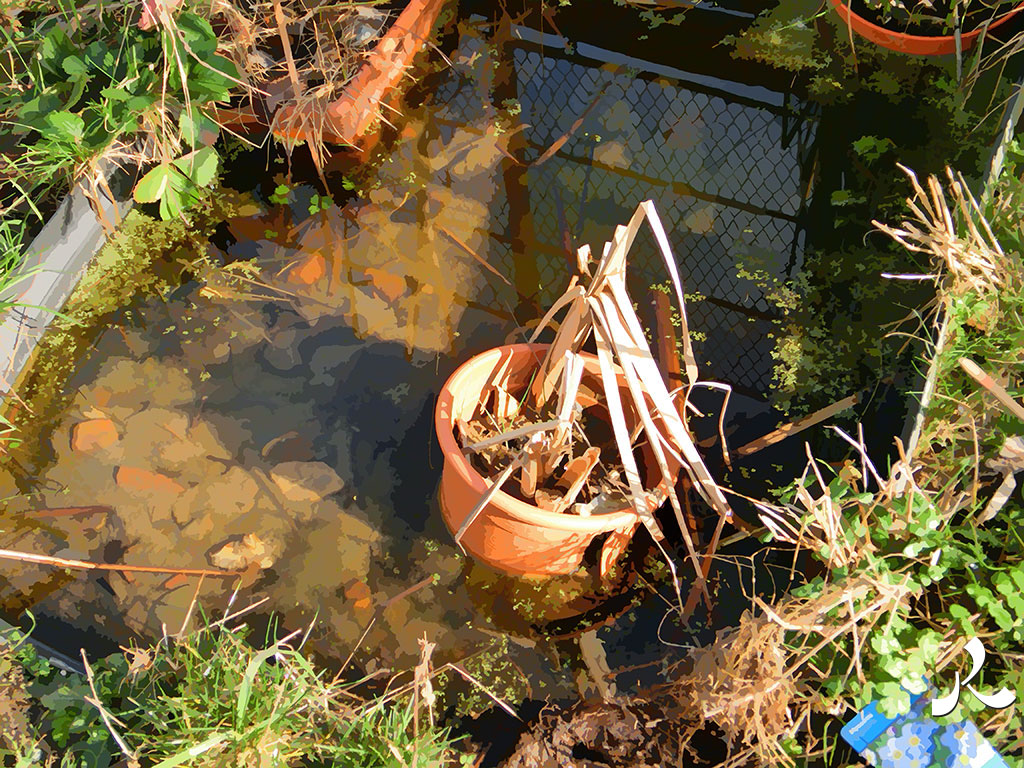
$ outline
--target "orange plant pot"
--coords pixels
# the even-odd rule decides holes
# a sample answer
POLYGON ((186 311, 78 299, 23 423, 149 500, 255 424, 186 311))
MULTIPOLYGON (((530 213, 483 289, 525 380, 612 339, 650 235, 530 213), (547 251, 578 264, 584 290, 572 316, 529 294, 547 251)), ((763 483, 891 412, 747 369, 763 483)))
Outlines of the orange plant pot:
MULTIPOLYGON (((856 14, 841 0, 831 0, 833 6, 840 17, 851 29, 863 37, 889 50, 912 55, 948 55, 956 52, 956 41, 954 35, 934 36, 912 35, 890 30, 871 22, 856 14)), ((1024 2, 1002 16, 990 23, 985 31, 989 34, 1024 9, 1024 2)), ((980 28, 961 35, 961 51, 968 51, 975 45, 984 28, 980 28)))
POLYGON ((279 138, 297 141, 306 139, 310 126, 320 124, 325 141, 337 144, 356 145, 380 115, 382 103, 398 84, 410 66, 415 55, 428 41, 434 25, 446 0, 411 0, 368 56, 337 100, 328 105, 323 119, 314 119, 311 114, 295 116, 295 107, 284 108, 275 123, 274 133, 279 138))
MULTIPOLYGON (((625 548, 639 524, 639 517, 632 508, 589 516, 549 512, 499 490, 465 533, 460 543, 476 559, 503 573, 519 576, 551 576, 571 573, 578 567, 589 544, 599 535, 610 534, 602 547, 600 563, 602 577, 606 576, 625 548)), ((447 527, 453 533, 458 530, 491 485, 473 468, 455 438, 456 420, 470 420, 481 404, 486 403, 496 383, 513 393, 524 391, 543 358, 547 344, 515 344, 492 349, 470 359, 449 378, 439 395, 435 411, 435 428, 444 459, 440 491, 440 506, 447 527)), ((584 381, 600 382, 597 357, 584 354, 584 381)), ((625 399, 629 399, 625 379, 619 379, 625 399)), ((651 493, 651 499, 661 501, 665 497, 651 493)), ((680 467, 669 465, 673 472, 678 473, 680 467)), ((515 474, 509 482, 517 482, 515 474)))

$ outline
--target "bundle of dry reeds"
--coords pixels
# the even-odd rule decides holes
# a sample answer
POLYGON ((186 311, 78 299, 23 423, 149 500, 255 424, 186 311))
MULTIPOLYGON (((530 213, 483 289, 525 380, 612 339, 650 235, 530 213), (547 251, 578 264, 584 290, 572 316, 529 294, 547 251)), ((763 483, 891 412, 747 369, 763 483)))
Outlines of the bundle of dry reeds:
MULTIPOLYGON (((640 477, 634 451, 640 440, 646 441, 661 473, 657 488, 670 501, 700 582, 704 578, 675 487, 675 473, 669 468, 670 458, 687 471, 698 493, 720 516, 731 517, 730 505, 705 466, 675 399, 681 393, 668 391, 663 373, 655 360, 626 285, 627 255, 644 220, 648 221, 674 286, 679 309, 686 375, 690 388, 697 383, 696 363, 690 343, 682 285, 666 233, 651 200, 641 203, 627 225, 617 227, 612 240, 604 245, 601 259, 593 266, 588 245, 578 250, 577 263, 580 274, 590 281, 585 288, 574 278, 566 292, 555 302, 533 333, 533 342, 563 309, 564 315, 529 394, 537 411, 555 399, 554 413, 566 425, 550 432, 541 452, 548 457, 559 454, 571 432, 568 425, 574 417, 583 367, 580 355, 585 344, 593 337, 600 366, 603 400, 610 414, 619 464, 625 476, 630 502, 655 540, 660 541, 664 536, 654 517, 656 505, 640 477), (619 375, 625 378, 629 397, 623 400, 619 375)), ((543 465, 553 466, 549 458, 543 465)))
POLYGON ((1006 275, 999 267, 1005 255, 962 175, 947 168, 948 188, 952 204, 948 204, 939 179, 933 175, 927 178, 927 192, 909 168, 899 165, 910 180, 914 194, 906 202, 917 220, 908 220, 898 227, 875 221, 871 223, 911 251, 930 255, 945 278, 945 292, 960 294, 970 289, 983 296, 1004 286, 1006 275))

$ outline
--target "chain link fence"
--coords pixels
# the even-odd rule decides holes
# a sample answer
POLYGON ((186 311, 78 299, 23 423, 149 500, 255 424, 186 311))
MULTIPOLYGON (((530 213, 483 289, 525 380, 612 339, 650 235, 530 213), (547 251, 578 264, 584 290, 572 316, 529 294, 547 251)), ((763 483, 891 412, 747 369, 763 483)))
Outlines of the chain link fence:
MULTIPOLYGON (((589 242, 597 255, 617 224, 626 222, 641 200, 652 199, 667 229, 686 292, 701 295, 687 305, 702 377, 724 381, 749 394, 763 395, 771 385, 770 329, 774 309, 760 288, 737 274, 738 263, 755 266, 779 281, 795 274, 802 262, 804 204, 810 193, 807 170, 816 121, 786 96, 718 81, 711 84, 665 75, 665 68, 590 49, 588 57, 518 40, 512 51, 516 98, 499 105, 521 121, 527 161, 541 157, 557 140, 566 139, 557 152, 526 170, 512 206, 507 193, 493 203, 492 247, 487 258, 506 275, 516 275, 519 292, 536 292, 540 306, 546 306, 564 290, 570 274, 567 250, 589 242), (527 271, 511 245, 517 232, 531 262, 527 271), (523 284, 535 276, 538 286, 523 284)), ((639 304, 653 283, 663 283, 668 276, 652 238, 644 233, 631 251, 631 287, 639 304)), ((451 117, 479 110, 480 105, 456 74, 435 96, 451 117)))

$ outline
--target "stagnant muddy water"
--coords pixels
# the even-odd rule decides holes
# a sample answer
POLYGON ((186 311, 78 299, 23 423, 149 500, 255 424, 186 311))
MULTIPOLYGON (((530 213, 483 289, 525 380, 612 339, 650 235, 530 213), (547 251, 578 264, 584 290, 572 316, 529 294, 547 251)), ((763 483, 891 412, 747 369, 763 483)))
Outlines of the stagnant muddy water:
MULTIPOLYGON (((317 620, 310 643, 324 655, 342 659, 354 648, 356 664, 369 673, 412 667, 424 635, 437 645, 436 659, 457 659, 492 646, 532 599, 464 558, 443 526, 435 497, 442 461, 431 434, 433 401, 445 378, 469 355, 520 336, 530 302, 543 308, 569 280, 565 243, 601 245, 643 199, 653 199, 666 224, 691 301, 689 316, 703 378, 726 380, 736 388, 727 416, 730 435, 757 437, 771 418, 760 396, 770 379, 769 307, 756 286, 736 276, 736 259, 755 254, 780 278, 800 268, 802 240, 799 219, 810 190, 802 172, 814 130, 782 95, 760 88, 693 76, 581 43, 570 56, 556 37, 518 28, 500 63, 481 23, 461 23, 459 43, 440 88, 399 120, 400 135, 355 203, 309 215, 310 187, 293 190, 288 211, 267 205, 228 223, 236 239, 225 259, 255 261, 261 275, 241 291, 196 286, 131 310, 138 323, 106 331, 70 386, 78 393, 52 436, 54 457, 24 509, 102 506, 110 510, 49 519, 19 539, 20 548, 88 560, 190 568, 260 566, 260 574, 235 600, 236 609, 257 596, 290 628, 317 620)), ((231 582, 223 579, 112 573, 74 578, 32 608, 124 644, 132 636, 178 631, 194 599, 215 615, 228 607, 231 582)), ((572 673, 553 664, 552 651, 523 631, 503 651, 517 696, 574 691, 572 673)), ((655 640, 645 620, 665 613, 661 597, 644 592, 643 601, 607 630, 628 639, 613 646, 619 667, 655 640)), ((633 252, 631 278, 638 301, 665 275, 652 244, 641 239, 633 252)), ((3 566, 13 585, 33 583, 40 571, 3 566)))

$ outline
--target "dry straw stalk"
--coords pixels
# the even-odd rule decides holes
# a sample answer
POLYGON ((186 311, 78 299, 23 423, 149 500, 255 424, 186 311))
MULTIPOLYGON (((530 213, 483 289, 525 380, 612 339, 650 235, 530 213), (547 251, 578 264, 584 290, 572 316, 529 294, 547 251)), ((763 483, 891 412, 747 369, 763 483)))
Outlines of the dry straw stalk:
POLYGON ((582 347, 593 337, 600 367, 604 401, 610 413, 619 462, 625 474, 631 504, 657 542, 665 538, 654 517, 655 505, 643 486, 634 454, 637 438, 645 437, 661 474, 657 488, 670 500, 699 582, 703 587, 704 577, 675 487, 675 477, 669 466, 669 456, 685 469, 699 495, 722 517, 732 518, 731 508, 704 463, 652 353, 626 286, 627 255, 645 219, 650 227, 673 284, 679 307, 686 379, 690 387, 698 383, 696 364, 689 337, 682 284, 664 228, 651 201, 641 203, 627 225, 617 227, 612 240, 604 245, 602 258, 592 267, 589 247, 580 248, 576 256, 581 274, 590 280, 586 288, 574 279, 535 329, 533 342, 562 309, 565 313, 530 392, 539 411, 558 393, 561 412, 578 397, 582 347), (628 398, 621 398, 619 371, 627 384, 628 398), (630 420, 637 426, 631 435, 630 420))

